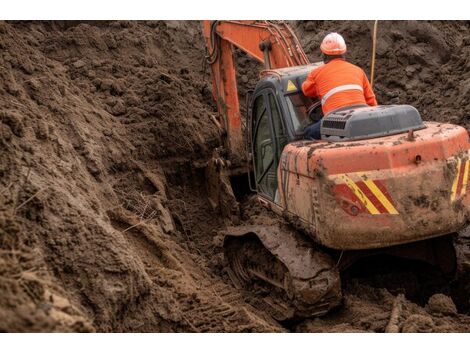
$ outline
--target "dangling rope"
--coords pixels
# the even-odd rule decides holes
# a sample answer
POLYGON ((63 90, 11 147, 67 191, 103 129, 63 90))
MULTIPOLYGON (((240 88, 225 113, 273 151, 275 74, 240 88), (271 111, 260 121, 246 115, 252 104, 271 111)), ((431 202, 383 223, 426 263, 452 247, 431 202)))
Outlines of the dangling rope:
POLYGON ((370 81, 372 89, 373 87, 374 82, 375 64, 376 48, 377 36, 377 32, 378 20, 375 20, 373 29, 372 48, 371 68, 371 72, 370 74, 371 79, 370 81))

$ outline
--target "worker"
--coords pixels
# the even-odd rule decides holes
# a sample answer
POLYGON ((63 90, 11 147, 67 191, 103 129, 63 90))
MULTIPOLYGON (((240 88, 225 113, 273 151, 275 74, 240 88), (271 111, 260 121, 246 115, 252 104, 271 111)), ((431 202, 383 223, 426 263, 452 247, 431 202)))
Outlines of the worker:
MULTIPOLYGON (((344 38, 339 33, 329 33, 322 41, 320 48, 324 55, 324 65, 315 68, 308 76, 302 85, 302 90, 305 96, 312 97, 317 97, 321 100, 322 110, 325 117, 331 111, 351 106, 376 106, 377 102, 369 81, 364 71, 359 67, 346 61, 345 56, 347 48, 344 38)), ((321 124, 321 120, 306 127, 305 132, 306 139, 321 139, 320 128, 321 124)))

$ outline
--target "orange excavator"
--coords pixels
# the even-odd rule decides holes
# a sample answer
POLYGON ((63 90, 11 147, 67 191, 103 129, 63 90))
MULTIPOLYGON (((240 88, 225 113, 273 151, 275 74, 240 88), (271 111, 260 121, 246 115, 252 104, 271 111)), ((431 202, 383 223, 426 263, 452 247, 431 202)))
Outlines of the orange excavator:
POLYGON ((216 123, 220 129, 224 144, 215 151, 206 169, 209 199, 212 205, 227 215, 236 217, 238 206, 229 180, 243 173, 249 174, 250 184, 260 203, 286 221, 245 225, 229 228, 225 231, 224 252, 229 274, 236 285, 257 290, 264 286, 263 300, 276 320, 282 320, 323 315, 342 302, 340 274, 360 258, 375 255, 396 256, 427 263, 439 269, 468 290, 470 266, 470 236, 461 230, 467 226, 470 206, 469 177, 469 135, 464 128, 449 124, 423 121, 418 111, 410 105, 385 105, 374 107, 355 107, 334 111, 322 117, 320 101, 303 96, 301 86, 308 73, 323 63, 310 63, 294 33, 286 23, 266 21, 203 21, 203 31, 207 47, 207 60, 212 69, 213 91, 219 113, 216 123), (264 65, 260 78, 248 101, 246 119, 241 119, 234 56, 236 47, 264 65), (304 127, 322 118, 321 141, 303 140, 304 127))

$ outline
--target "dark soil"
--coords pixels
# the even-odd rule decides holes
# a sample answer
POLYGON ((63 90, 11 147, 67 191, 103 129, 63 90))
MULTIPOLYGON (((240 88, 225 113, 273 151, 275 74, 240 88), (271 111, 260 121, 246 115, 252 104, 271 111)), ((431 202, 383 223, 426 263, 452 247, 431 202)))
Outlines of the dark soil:
MULTIPOLYGON (((287 331, 252 304, 250 293, 237 291, 223 269, 219 232, 230 222, 212 211, 204 190, 204 164, 220 140, 211 116, 217 113, 212 99, 210 78, 203 68, 204 46, 199 22, 135 22, 129 21, 67 22, 0 22, 0 327, 0 331, 287 331)), ((405 103, 415 105, 427 119, 457 123, 466 126, 470 125, 470 26, 468 22, 380 22, 377 65, 376 90, 380 103, 405 103)), ((345 304, 341 309, 321 319, 309 320, 289 328, 296 331, 383 331, 388 321, 395 294, 386 288, 373 286, 366 280, 352 278, 345 287, 345 304)), ((312 60, 318 59, 318 44, 326 31, 335 30, 345 35, 352 61, 369 70, 371 22, 349 22, 295 22, 293 26, 312 60)), ((400 324, 403 331, 469 331, 470 317, 456 313, 448 297, 440 295, 420 304, 405 300, 400 324)), ((239 72, 245 84, 240 91, 241 100, 256 78, 257 65, 240 53, 239 72)), ((243 206, 244 219, 269 215, 246 200, 243 206)))

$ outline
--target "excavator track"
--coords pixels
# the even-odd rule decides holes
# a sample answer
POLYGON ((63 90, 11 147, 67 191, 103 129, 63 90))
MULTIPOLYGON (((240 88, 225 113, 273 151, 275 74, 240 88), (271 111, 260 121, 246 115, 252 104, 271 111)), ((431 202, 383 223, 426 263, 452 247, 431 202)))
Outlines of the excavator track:
POLYGON ((301 235, 290 229, 283 229, 279 226, 245 226, 231 229, 225 232, 224 249, 228 274, 236 286, 256 292, 258 298, 255 303, 266 311, 275 319, 279 321, 286 321, 323 315, 341 303, 341 289, 339 272, 331 258, 303 239, 301 235))

